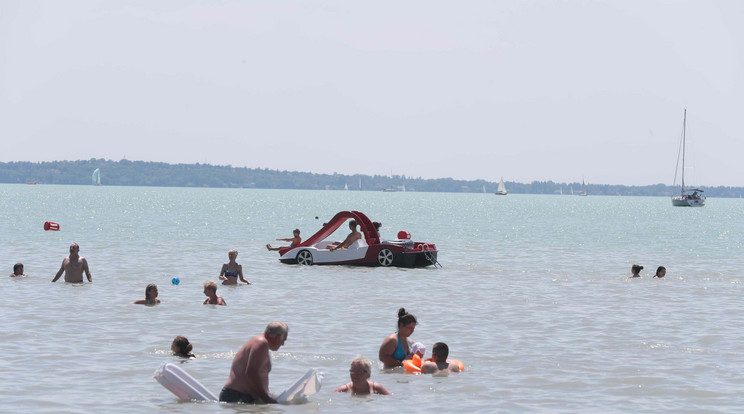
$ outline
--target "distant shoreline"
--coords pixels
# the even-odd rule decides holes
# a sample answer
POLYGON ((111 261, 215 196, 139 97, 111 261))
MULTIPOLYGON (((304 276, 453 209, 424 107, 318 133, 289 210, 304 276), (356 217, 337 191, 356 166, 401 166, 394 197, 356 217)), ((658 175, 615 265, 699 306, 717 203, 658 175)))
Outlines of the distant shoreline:
MULTIPOLYGON (((390 176, 374 175, 319 174, 315 173, 226 166, 216 166, 208 164, 171 164, 159 162, 120 160, 91 159, 71 161, 29 162, 25 161, 0 163, 0 183, 17 184, 59 184, 92 185, 92 175, 95 168, 100 170, 102 185, 109 186, 193 187, 220 188, 306 189, 311 190, 443 192, 456 193, 494 193, 499 183, 482 180, 458 180, 450 178, 425 179, 394 175, 390 176)), ((587 195, 644 196, 671 196, 680 193, 680 187, 661 184, 638 186, 598 184, 586 184, 587 195)), ((558 183, 551 181, 536 181, 525 183, 504 181, 509 194, 535 194, 578 195, 582 183, 558 183)), ((702 187, 708 197, 742 198, 744 187, 702 187)))

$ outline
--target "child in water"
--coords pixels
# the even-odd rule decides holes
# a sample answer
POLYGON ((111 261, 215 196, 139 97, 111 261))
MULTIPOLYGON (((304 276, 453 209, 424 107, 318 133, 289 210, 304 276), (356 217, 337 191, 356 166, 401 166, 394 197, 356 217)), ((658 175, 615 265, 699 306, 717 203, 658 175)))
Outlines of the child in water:
POLYGON ((208 281, 203 284, 204 289, 203 292, 208 298, 202 304, 225 305, 227 304, 221 296, 217 296, 216 292, 217 288, 217 284, 212 281, 208 281))
POLYGON ((635 264, 633 264, 632 267, 632 275, 628 278, 637 278, 641 277, 640 275, 640 271, 645 267, 635 264))
POLYGON ((24 277, 29 276, 24 274, 24 265, 21 263, 16 263, 13 268, 13 273, 8 276, 11 277, 24 277))
POLYGON ((174 355, 179 357, 191 359, 196 357, 192 352, 193 346, 186 337, 182 336, 178 336, 172 341, 171 349, 174 355))
POLYGON ((654 276, 654 278, 662 278, 665 276, 666 272, 666 268, 663 266, 659 266, 657 269, 656 273, 654 276))

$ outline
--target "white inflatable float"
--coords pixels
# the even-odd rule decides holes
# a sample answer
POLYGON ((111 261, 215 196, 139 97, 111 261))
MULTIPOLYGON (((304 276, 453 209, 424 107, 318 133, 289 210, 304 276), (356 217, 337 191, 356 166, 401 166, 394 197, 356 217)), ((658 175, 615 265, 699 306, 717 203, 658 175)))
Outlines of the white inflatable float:
MULTIPOLYGON (((160 384, 182 400, 213 401, 218 401, 217 397, 199 382, 175 364, 169 363, 164 363, 154 372, 154 377, 160 384)), ((280 404, 290 404, 302 402, 306 396, 312 395, 318 392, 321 387, 323 375, 316 368, 311 368, 304 375, 288 388, 279 395, 276 399, 280 404)))

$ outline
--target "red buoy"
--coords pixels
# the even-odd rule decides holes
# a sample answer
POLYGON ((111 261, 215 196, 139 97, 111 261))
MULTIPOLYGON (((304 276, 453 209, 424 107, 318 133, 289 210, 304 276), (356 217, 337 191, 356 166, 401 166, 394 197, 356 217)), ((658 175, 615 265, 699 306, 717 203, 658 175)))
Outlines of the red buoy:
POLYGON ((47 231, 59 231, 60 229, 59 223, 53 222, 48 221, 44 223, 44 230, 47 231))

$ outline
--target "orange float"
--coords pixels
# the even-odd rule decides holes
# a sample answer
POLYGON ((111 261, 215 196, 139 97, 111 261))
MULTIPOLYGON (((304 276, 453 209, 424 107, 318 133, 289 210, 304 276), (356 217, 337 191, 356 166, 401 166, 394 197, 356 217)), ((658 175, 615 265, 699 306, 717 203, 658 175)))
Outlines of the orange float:
MULTIPOLYGON (((422 363, 422 359, 418 355, 414 355, 412 359, 403 361, 403 367, 408 371, 412 372, 423 373, 421 369, 422 363)), ((447 362, 457 364, 461 372, 465 370, 465 365, 461 361, 454 359, 449 359, 448 357, 447 362)), ((425 361, 433 361, 433 358, 429 358, 425 361)))

